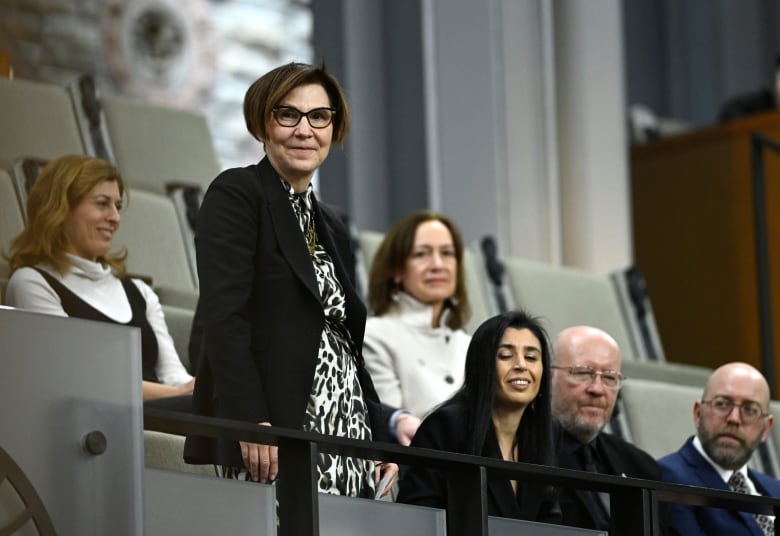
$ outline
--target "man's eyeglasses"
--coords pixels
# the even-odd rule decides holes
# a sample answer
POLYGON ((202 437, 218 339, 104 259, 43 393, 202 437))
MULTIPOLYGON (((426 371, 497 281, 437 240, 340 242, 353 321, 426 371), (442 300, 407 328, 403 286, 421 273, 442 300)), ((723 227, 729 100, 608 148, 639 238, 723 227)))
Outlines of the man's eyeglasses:
POLYGON ((747 424, 751 424, 756 422, 761 418, 770 415, 764 412, 759 403, 750 401, 741 404, 737 404, 729 398, 721 396, 717 396, 709 400, 701 400, 701 403, 709 405, 715 413, 721 417, 725 417, 729 416, 735 407, 739 408, 740 417, 743 422, 747 424))
POLYGON ((286 127, 294 127, 298 125, 303 117, 306 117, 309 123, 312 128, 320 129, 325 128, 330 125, 336 112, 335 108, 322 107, 313 109, 307 112, 303 112, 291 106, 278 106, 272 109, 273 116, 279 125, 286 127))
POLYGON ((601 382, 604 387, 611 389, 618 389, 622 384, 624 377, 620 372, 612 370, 597 371, 589 366, 579 366, 563 367, 554 365, 550 368, 568 371, 571 379, 577 383, 594 383, 598 375, 601 379, 601 382))

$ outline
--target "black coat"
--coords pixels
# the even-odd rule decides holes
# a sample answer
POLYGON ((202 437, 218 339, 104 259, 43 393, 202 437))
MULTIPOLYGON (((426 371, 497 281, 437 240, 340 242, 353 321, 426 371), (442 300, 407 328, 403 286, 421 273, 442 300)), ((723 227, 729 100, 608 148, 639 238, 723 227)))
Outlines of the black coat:
MULTIPOLYGON (((661 481, 660 469, 655 460, 646 452, 616 436, 602 432, 593 441, 605 474, 661 481)), ((559 499, 565 525, 591 529, 595 528, 594 518, 586 505, 591 504, 585 496, 586 490, 580 489, 562 488, 560 492, 559 499)), ((555 421, 554 433, 559 467, 568 469, 585 470, 578 458, 563 447, 563 438, 565 433, 559 423, 555 421)), ((667 533, 666 526, 665 513, 662 512, 661 527, 663 532, 667 533)), ((639 515, 635 512, 627 516, 639 515)), ((620 533, 613 531, 616 535, 620 533)))
MULTIPOLYGON (((487 482, 487 502, 489 515, 550 523, 559 523, 561 518, 558 505, 551 487, 537 483, 518 482, 518 490, 516 496, 508 479, 491 479, 487 482)), ((466 429, 466 409, 462 404, 451 403, 436 410, 425 419, 419 428, 412 442, 412 446, 467 454, 471 431, 466 429)), ((401 481, 397 502, 440 508, 447 508, 447 484, 445 474, 425 467, 417 466, 408 468, 401 481)), ((502 459, 494 429, 490 425, 481 456, 502 459)))
MULTIPOLYGON (((197 315, 202 326, 203 357, 199 362, 192 410, 198 414, 257 423, 267 421, 276 426, 301 429, 312 386, 324 319, 315 273, 307 246, 285 189, 268 159, 264 158, 258 165, 225 170, 210 185, 199 211, 197 229, 197 257, 200 291, 197 315)), ((385 440, 387 435, 386 425, 372 381, 364 366, 361 350, 367 310, 353 287, 354 275, 350 267, 350 236, 337 216, 314 199, 313 210, 318 237, 333 260, 337 276, 346 294, 346 326, 356 347, 358 375, 369 411, 374 439, 385 440)), ((191 463, 212 463, 243 466, 237 443, 193 436, 186 440, 185 459, 191 463)))

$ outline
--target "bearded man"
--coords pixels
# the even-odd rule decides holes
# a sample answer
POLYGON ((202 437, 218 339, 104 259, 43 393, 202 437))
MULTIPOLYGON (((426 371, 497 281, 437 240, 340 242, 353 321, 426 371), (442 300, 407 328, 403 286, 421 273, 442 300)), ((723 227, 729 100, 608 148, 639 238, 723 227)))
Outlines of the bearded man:
MULTIPOLYGON (((693 413, 696 432, 677 452, 659 459, 663 481, 775 497, 780 497, 780 482, 768 476, 749 469, 746 464, 758 446, 766 440, 773 424, 773 417, 768 411, 770 396, 768 384, 760 372, 747 363, 733 362, 724 365, 715 370, 707 381, 701 400, 694 402, 693 413)), ((720 534, 761 536, 774 534, 774 516, 721 509, 669 503, 670 522, 677 532, 684 535, 701 535, 720 534)))
MULTIPOLYGON (((621 372, 621 352, 612 336, 600 329, 588 326, 575 326, 563 330, 557 337, 554 344, 552 366, 552 414, 556 421, 556 438, 559 467, 643 479, 660 480, 660 471, 654 459, 646 452, 618 437, 604 431, 612 416, 623 379, 621 372)), ((608 531, 613 535, 630 534, 629 530, 620 526, 624 521, 642 513, 621 511, 621 516, 611 516, 609 496, 581 488, 563 488, 559 497, 564 525, 608 531)), ((667 534, 665 519, 664 505, 660 505, 659 527, 662 533, 667 534)))

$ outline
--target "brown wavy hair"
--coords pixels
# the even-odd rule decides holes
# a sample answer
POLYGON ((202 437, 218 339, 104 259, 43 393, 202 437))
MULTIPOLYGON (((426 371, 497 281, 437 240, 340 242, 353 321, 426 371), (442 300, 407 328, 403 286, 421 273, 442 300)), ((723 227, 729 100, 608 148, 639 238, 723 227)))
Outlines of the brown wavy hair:
POLYGON ((380 316, 386 313, 394 303, 393 295, 398 289, 395 279, 396 274, 404 271, 406 261, 412 252, 416 231, 422 223, 430 221, 439 221, 447 227, 452 237, 457 261, 456 286, 455 291, 449 302, 450 315, 446 323, 451 329, 459 329, 464 326, 470 314, 463 273, 463 257, 464 247, 460 233, 454 223, 448 217, 432 211, 422 210, 407 214, 397 221, 387 233, 378 249, 371 266, 369 278, 368 293, 369 307, 375 315, 380 316))
POLYGON ((337 80, 326 69, 324 63, 315 66, 302 63, 291 62, 274 69, 257 79, 246 92, 244 100, 244 116, 247 128, 251 135, 262 142, 268 139, 268 131, 271 124, 273 111, 293 89, 303 85, 314 84, 322 85, 330 101, 330 106, 336 110, 333 119, 333 141, 341 145, 345 139, 350 123, 350 113, 344 92, 337 80))
MULTIPOLYGON (((12 272, 21 267, 30 267, 46 262, 63 275, 71 266, 66 256, 67 242, 64 231, 65 222, 70 214, 94 187, 104 181, 116 181, 121 198, 125 199, 125 186, 119 171, 105 160, 82 155, 66 155, 50 161, 40 172, 29 192, 27 200, 27 223, 24 229, 11 243, 9 263, 12 272)), ((99 263, 110 266, 118 277, 124 276, 127 253, 124 249, 98 258, 99 263)))

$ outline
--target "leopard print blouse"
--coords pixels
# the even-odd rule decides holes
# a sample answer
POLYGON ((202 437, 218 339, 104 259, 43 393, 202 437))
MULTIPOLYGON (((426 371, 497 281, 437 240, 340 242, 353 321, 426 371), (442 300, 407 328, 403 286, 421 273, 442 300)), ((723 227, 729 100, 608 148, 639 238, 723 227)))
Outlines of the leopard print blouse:
MULTIPOLYGON (((307 406, 303 429, 336 436, 367 440, 371 440, 371 432, 367 417, 368 413, 357 374, 355 353, 350 334, 345 325, 346 315, 346 300, 343 288, 337 277, 332 259, 318 239, 311 214, 311 185, 305 193, 295 195, 289 187, 290 199, 303 234, 309 244, 326 321, 321 336, 311 395, 307 406)), ((374 461, 320 453, 318 488, 320 492, 350 496, 374 498, 374 461)))

